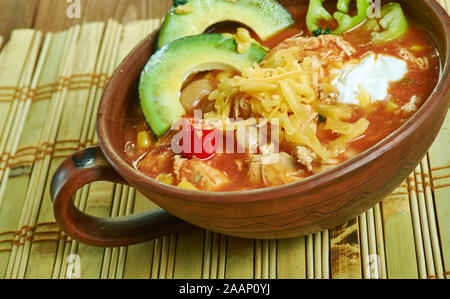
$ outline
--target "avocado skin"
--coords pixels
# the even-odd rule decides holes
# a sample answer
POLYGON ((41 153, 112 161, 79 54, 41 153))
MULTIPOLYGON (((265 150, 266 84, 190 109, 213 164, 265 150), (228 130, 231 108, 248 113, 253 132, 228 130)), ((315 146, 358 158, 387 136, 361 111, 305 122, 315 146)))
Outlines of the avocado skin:
POLYGON ((194 6, 194 11, 188 14, 180 15, 175 12, 176 8, 173 4, 168 13, 162 25, 158 41, 158 47, 161 47, 170 42, 183 37, 201 34, 205 32, 209 27, 215 24, 227 21, 233 21, 250 27, 263 41, 266 40, 295 23, 295 21, 286 9, 275 0, 238 0, 234 2, 223 0, 189 0, 188 4, 194 6))
POLYGON ((170 129, 173 123, 181 118, 186 113, 179 100, 181 90, 183 83, 191 74, 216 69, 241 71, 245 68, 250 67, 255 63, 260 63, 268 51, 260 45, 253 44, 247 53, 240 54, 236 51, 237 46, 234 39, 223 34, 203 34, 182 38, 164 46, 152 56, 142 72, 139 85, 140 102, 144 116, 156 138, 160 138, 170 129))

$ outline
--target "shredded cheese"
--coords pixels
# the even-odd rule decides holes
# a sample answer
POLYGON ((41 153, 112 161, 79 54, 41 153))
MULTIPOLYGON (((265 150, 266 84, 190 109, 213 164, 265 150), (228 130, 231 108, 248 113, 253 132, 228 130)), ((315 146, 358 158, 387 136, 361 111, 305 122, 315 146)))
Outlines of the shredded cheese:
POLYGON ((331 147, 332 146, 336 146, 345 144, 350 142, 364 134, 368 128, 370 124, 368 120, 364 118, 362 118, 356 122, 351 128, 348 134, 347 135, 343 135, 338 138, 337 139, 330 142, 331 147))
MULTIPOLYGON (((319 115, 328 118, 327 128, 343 135, 332 143, 332 147, 347 143, 360 136, 367 130, 369 123, 365 118, 354 124, 344 122, 344 120, 350 118, 352 114, 352 108, 347 105, 335 103, 325 103, 320 100, 320 91, 335 92, 330 78, 323 82, 327 75, 327 68, 330 63, 338 63, 338 59, 350 54, 354 51, 349 44, 335 36, 310 39, 300 38, 301 43, 288 40, 289 47, 280 46, 271 51, 260 65, 256 64, 251 68, 244 70, 241 75, 232 77, 225 75, 218 76, 218 88, 210 94, 209 100, 214 102, 214 111, 205 114, 205 118, 225 119, 242 117, 239 106, 243 101, 250 106, 253 117, 262 118, 278 127, 281 140, 311 149, 315 155, 325 162, 331 159, 334 149, 320 142, 316 134, 319 115), (332 49, 323 49, 328 39, 332 49), (303 53, 306 48, 307 56, 303 53)), ((251 40, 244 29, 236 34, 237 43, 251 40)), ((233 127, 245 125, 245 122, 233 123, 233 127)), ((366 94, 362 93, 360 100, 366 102, 366 94)))
POLYGON ((358 93, 356 97, 356 98, 359 103, 359 104, 361 107, 366 109, 367 108, 371 105, 372 101, 371 95, 369 94, 365 88, 361 85, 359 85, 358 88, 358 93))
POLYGON ((336 133, 338 133, 344 135, 348 135, 352 132, 353 126, 352 124, 338 120, 332 119, 333 118, 328 118, 326 122, 325 129, 330 130, 336 133))

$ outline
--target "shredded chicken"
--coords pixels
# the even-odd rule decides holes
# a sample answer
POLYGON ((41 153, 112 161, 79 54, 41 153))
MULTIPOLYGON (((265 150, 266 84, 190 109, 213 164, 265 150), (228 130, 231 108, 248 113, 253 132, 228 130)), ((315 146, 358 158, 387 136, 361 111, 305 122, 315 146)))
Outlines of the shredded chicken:
MULTIPOLYGON (((145 156, 139 163, 139 168, 146 172, 152 173, 156 173, 161 172, 161 165, 170 165, 169 161, 175 156, 173 152, 168 145, 164 144, 158 146, 145 156)), ((163 171, 167 171, 171 169, 163 169, 163 171)))
POLYGON ((403 49, 400 49, 398 53, 400 57, 415 64, 422 70, 427 70, 429 67, 429 61, 427 57, 422 57, 424 58, 417 57, 406 49, 402 48, 403 49))
POLYGON ((325 65, 329 64, 329 63, 342 61, 344 58, 351 57, 356 51, 351 45, 340 36, 332 35, 322 35, 318 37, 308 37, 296 36, 286 40, 271 50, 265 59, 266 60, 279 51, 287 49, 296 49, 296 57, 301 61, 307 57, 317 57, 320 64, 325 65))
POLYGON ((296 36, 286 40, 271 50, 263 61, 263 65, 268 61, 270 61, 272 56, 284 51, 295 51, 294 57, 301 63, 307 58, 311 61, 311 64, 314 71, 312 73, 312 83, 316 88, 316 92, 318 92, 320 87, 320 83, 327 73, 328 68, 336 63, 340 63, 346 59, 351 57, 356 51, 351 45, 340 36, 332 35, 322 35, 318 37, 308 37, 296 36))
POLYGON ((419 104, 420 98, 416 96, 412 96, 414 97, 411 97, 410 102, 409 102, 402 107, 401 110, 407 113, 410 113, 418 110, 418 106, 419 104))
POLYGON ((237 118, 241 118, 246 119, 251 117, 252 113, 251 105, 250 105, 248 101, 248 97, 239 97, 235 99, 234 104, 234 117, 237 118))
POLYGON ((326 162, 327 163, 321 163, 314 166, 312 173, 316 174, 324 172, 333 168, 340 164, 339 160, 331 159, 326 162))
POLYGON ((305 166, 308 170, 310 172, 313 170, 312 163, 316 158, 317 160, 317 155, 310 149, 306 147, 302 146, 297 146, 294 150, 294 155, 299 163, 305 166))
POLYGON ((207 162, 197 160, 193 159, 190 160, 182 158, 179 156, 175 156, 174 167, 174 172, 179 182, 186 181, 196 186, 201 190, 208 191, 217 191, 223 188, 227 185, 231 183, 231 180, 223 173, 207 164, 207 162))
POLYGON ((338 99, 338 93, 337 89, 334 85, 326 83, 327 84, 321 84, 318 91, 320 100, 325 103, 332 103, 337 101, 338 99))
POLYGON ((264 155, 270 155, 275 154, 279 152, 279 145, 275 142, 273 140, 259 146, 259 148, 260 152, 264 155))
POLYGON ((183 165, 183 163, 189 160, 185 158, 183 158, 179 155, 176 155, 174 158, 173 171, 176 177, 179 178, 181 177, 181 169, 183 165))
POLYGON ((298 180, 302 178, 299 165, 295 158, 284 152, 271 155, 270 156, 254 155, 250 163, 250 167, 247 176, 251 184, 260 184, 262 183, 267 186, 275 186, 290 183, 298 180))

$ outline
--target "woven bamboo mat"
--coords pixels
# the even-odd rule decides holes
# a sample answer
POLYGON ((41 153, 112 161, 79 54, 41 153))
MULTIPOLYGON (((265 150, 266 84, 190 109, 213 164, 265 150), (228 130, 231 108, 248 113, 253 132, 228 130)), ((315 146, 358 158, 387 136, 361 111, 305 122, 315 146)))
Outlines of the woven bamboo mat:
MULTIPOLYGON (((450 158, 448 151, 450 140, 450 117, 429 153, 402 185, 381 203, 357 218, 336 228, 301 238, 286 240, 244 240, 202 230, 174 234, 148 243, 122 248, 97 248, 78 243, 65 235, 54 222, 49 193, 49 183, 54 172, 61 162, 73 152, 97 143, 95 128, 96 111, 104 86, 114 69, 131 49, 153 29, 159 26, 160 20, 147 20, 121 25, 114 21, 106 23, 90 23, 73 27, 66 31, 45 35, 30 29, 14 31, 0 54, 0 278, 73 278, 74 268, 80 266, 78 273, 83 278, 443 278, 450 278, 450 158)), ((126 215, 155 208, 153 204, 130 187, 100 182, 87 186, 78 192, 74 199, 79 208, 93 215, 105 217, 126 215)))

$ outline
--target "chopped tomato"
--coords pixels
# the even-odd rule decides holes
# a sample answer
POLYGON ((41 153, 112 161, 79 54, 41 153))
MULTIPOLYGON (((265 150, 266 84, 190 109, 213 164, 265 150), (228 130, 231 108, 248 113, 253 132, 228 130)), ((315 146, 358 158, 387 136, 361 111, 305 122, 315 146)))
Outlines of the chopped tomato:
POLYGON ((183 128, 183 137, 180 142, 180 146, 182 146, 182 151, 181 155, 185 158, 192 159, 204 160, 208 160, 215 156, 216 152, 216 138, 218 131, 217 129, 211 126, 206 125, 203 121, 199 119, 195 119, 191 116, 184 116, 182 120, 183 128), (183 143, 187 141, 187 144, 183 143))

